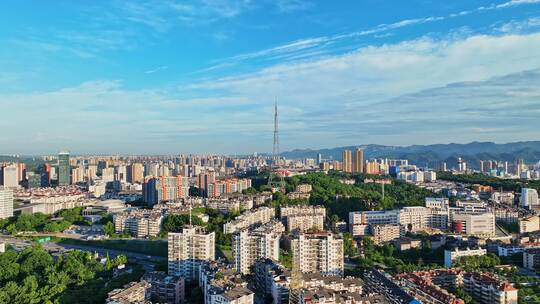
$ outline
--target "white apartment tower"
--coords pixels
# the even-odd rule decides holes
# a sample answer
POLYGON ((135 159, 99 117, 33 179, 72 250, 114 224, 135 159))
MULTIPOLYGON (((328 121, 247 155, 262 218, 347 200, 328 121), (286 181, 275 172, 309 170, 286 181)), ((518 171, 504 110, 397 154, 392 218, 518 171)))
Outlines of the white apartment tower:
POLYGON ((13 216, 13 191, 10 189, 0 186, 0 219, 4 219, 13 216))
POLYGON ((538 193, 536 189, 526 188, 522 188, 521 195, 520 204, 522 207, 526 207, 531 208, 539 205, 539 200, 538 193))
POLYGON ((259 258, 265 258, 277 261, 279 260, 279 242, 281 233, 272 229, 265 229, 265 227, 261 227, 252 231, 245 229, 234 234, 233 233, 232 246, 232 252, 234 260, 234 266, 237 271, 243 274, 250 274, 250 268, 259 258))
POLYGON ((291 242, 291 246, 293 254, 299 262, 299 268, 302 273, 320 273, 324 275, 331 275, 342 276, 344 267, 343 246, 343 239, 334 234, 327 232, 305 234, 302 233, 295 235, 291 242))
POLYGON ((205 261, 210 261, 215 259, 215 233, 206 233, 202 227, 196 226, 184 226, 182 233, 168 233, 168 271, 169 275, 176 275, 184 278, 188 281, 195 280, 198 276, 200 264, 205 261))

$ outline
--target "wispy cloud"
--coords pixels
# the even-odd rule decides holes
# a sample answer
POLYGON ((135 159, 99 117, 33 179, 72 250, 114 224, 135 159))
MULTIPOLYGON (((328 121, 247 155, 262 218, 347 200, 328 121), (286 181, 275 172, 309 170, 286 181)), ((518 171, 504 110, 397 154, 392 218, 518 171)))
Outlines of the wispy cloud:
POLYGON ((522 5, 529 4, 533 4, 540 3, 540 0, 513 0, 500 4, 496 5, 495 8, 504 8, 522 5))
POLYGON ((540 76, 540 54, 530 54, 530 49, 540 49, 540 33, 532 34, 476 35, 435 40, 429 37, 380 46, 366 46, 356 51, 312 61, 279 64, 251 73, 199 82, 176 89, 129 90, 119 81, 96 81, 58 90, 21 94, 0 95, 4 110, 10 114, 0 121, 0 128, 15 128, 20 131, 0 137, 0 147, 25 147, 25 140, 44 130, 31 127, 19 117, 32 117, 34 126, 44 126, 53 140, 39 146, 55 150, 59 146, 73 145, 86 152, 130 152, 163 153, 175 151, 210 152, 238 152, 269 151, 271 139, 273 95, 280 99, 283 148, 288 149, 303 146, 336 145, 367 142, 402 144, 441 141, 493 140, 496 134, 501 141, 531 138, 536 131, 540 93, 537 87, 540 76), (505 131, 494 133, 501 120, 509 127, 505 131), (48 115, 40 115, 44 106, 49 110, 48 115), (97 147, 107 147, 108 151, 96 151, 97 147), (189 148, 182 144, 189 141, 189 148), (63 141, 62 136, 72 138, 63 141))
POLYGON ((494 4, 486 7, 482 6, 474 9, 457 12, 442 16, 432 16, 402 20, 392 23, 380 24, 371 28, 358 31, 327 36, 313 37, 294 41, 274 47, 253 52, 238 55, 214 61, 210 66, 200 71, 211 71, 225 67, 230 67, 238 64, 244 61, 255 60, 271 60, 275 58, 282 60, 289 58, 293 59, 310 57, 299 53, 306 52, 311 52, 315 58, 322 55, 331 54, 343 47, 340 43, 346 42, 348 50, 360 45, 363 41, 359 38, 372 35, 376 35, 380 38, 386 36, 390 36, 392 31, 402 28, 412 26, 443 21, 452 18, 457 18, 481 11, 510 8, 515 6, 540 3, 540 0, 513 0, 498 5, 494 4), (312 51, 317 48, 316 52, 312 51))
POLYGON ((311 1, 301 0, 277 0, 276 5, 281 12, 283 12, 287 13, 299 11, 306 10, 313 7, 313 3, 311 1))
POLYGON ((141 1, 130 1, 119 5, 120 13, 117 17, 126 19, 132 22, 144 25, 160 32, 166 31, 180 24, 186 26, 191 26, 212 23, 221 19, 226 19, 233 18, 252 8, 255 2, 248 0, 210 0, 166 1, 145 0, 141 1))
POLYGON ((532 17, 524 20, 516 20, 508 22, 496 27, 496 31, 497 30, 503 33, 521 33, 526 32, 540 28, 540 17, 532 17))
POLYGON ((149 70, 147 70, 143 73, 148 74, 152 74, 158 72, 163 71, 168 69, 168 66, 160 66, 149 70))

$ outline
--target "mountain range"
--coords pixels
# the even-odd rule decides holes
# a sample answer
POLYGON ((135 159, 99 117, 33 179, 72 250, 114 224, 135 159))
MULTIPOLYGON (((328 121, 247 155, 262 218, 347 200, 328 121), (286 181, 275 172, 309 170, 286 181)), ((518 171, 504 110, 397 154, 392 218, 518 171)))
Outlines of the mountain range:
POLYGON ((519 159, 523 159, 527 163, 537 163, 540 159, 540 141, 525 141, 509 143, 499 144, 491 142, 474 142, 463 144, 458 144, 454 143, 444 144, 400 146, 390 146, 374 144, 365 144, 353 146, 339 147, 323 149, 298 149, 280 154, 288 159, 317 158, 318 153, 322 155, 323 159, 329 159, 342 160, 342 151, 346 149, 353 150, 358 147, 364 149, 364 159, 377 158, 402 159, 408 159, 410 163, 420 166, 438 167, 442 162, 446 162, 449 168, 454 167, 457 163, 457 158, 460 157, 466 161, 473 168, 479 168, 479 160, 494 160, 507 161, 511 163, 519 159))

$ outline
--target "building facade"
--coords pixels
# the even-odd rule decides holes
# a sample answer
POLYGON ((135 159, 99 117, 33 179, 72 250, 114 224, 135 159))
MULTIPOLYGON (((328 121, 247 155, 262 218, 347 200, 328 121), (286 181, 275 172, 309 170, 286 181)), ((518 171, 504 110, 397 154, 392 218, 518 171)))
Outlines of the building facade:
POLYGON ((279 259, 279 242, 283 228, 282 224, 278 222, 279 225, 281 225, 281 229, 277 229, 272 225, 262 226, 253 230, 247 229, 234 233, 232 241, 232 252, 234 260, 234 268, 239 272, 243 274, 248 274, 251 272, 251 268, 257 260, 263 258, 278 261, 279 259))
POLYGON ((215 233, 206 233, 202 227, 194 226, 185 226, 181 233, 168 233, 168 271, 169 275, 174 275, 182 277, 189 281, 195 280, 198 276, 199 266, 206 261, 211 261, 215 259, 215 233))
POLYGON ((343 246, 343 239, 337 235, 327 232, 320 232, 307 234, 303 233, 295 235, 291 242, 293 257, 296 257, 300 271, 304 273, 320 273, 326 275, 331 275, 342 276, 344 267, 343 246))
POLYGON ((58 154, 58 185, 61 186, 65 186, 69 185, 71 180, 70 175, 70 156, 69 152, 65 151, 63 151, 58 154))
POLYGON ((13 207, 14 201, 13 194, 13 190, 10 189, 6 187, 0 186, 0 219, 5 219, 13 216, 13 207))

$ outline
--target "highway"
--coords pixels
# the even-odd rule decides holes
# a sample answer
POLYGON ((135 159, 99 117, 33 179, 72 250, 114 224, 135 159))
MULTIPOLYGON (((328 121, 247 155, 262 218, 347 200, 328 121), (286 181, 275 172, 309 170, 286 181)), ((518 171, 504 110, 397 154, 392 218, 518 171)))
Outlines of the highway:
MULTIPOLYGON (((115 257, 119 255, 126 255, 131 262, 135 262, 143 266, 145 270, 149 271, 153 270, 154 264, 157 262, 166 260, 166 258, 161 256, 152 256, 134 252, 119 250, 108 249, 100 247, 81 245, 66 244, 50 242, 46 242, 41 244, 43 248, 53 255, 59 255, 65 253, 66 251, 75 249, 85 251, 96 252, 101 256, 109 255, 111 257, 115 257)), ((12 246, 17 250, 21 250, 28 246, 35 244, 35 242, 4 235, 0 235, 0 242, 3 242, 12 246)))

